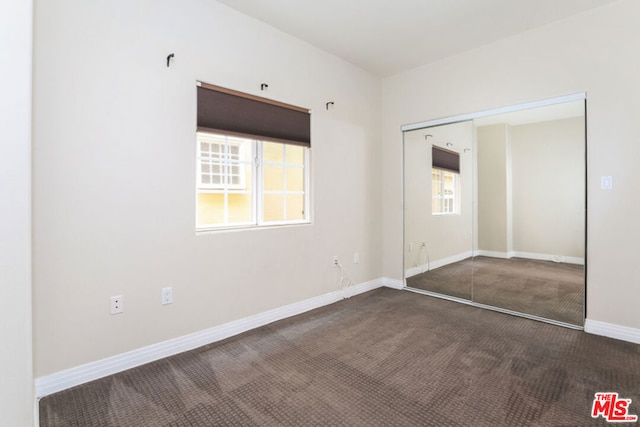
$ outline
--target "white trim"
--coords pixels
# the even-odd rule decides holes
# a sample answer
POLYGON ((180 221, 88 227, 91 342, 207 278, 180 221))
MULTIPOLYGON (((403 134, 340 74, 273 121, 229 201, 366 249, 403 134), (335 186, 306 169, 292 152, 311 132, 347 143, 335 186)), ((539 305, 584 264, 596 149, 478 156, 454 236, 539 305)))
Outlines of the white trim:
POLYGON ((461 253, 434 261, 430 261, 429 264, 418 265, 405 270, 405 277, 411 277, 424 272, 432 270, 457 262, 467 259, 473 255, 473 251, 469 251, 461 253))
POLYGON ((494 258, 504 259, 508 259, 512 257, 512 253, 494 251, 480 250, 475 250, 474 252, 474 256, 484 256, 494 258))
POLYGON ((384 287, 387 287, 392 289, 401 290, 405 288, 405 285, 404 280, 400 280, 388 278, 381 278, 384 287))
POLYGON ((586 319, 584 329, 586 333, 603 336, 629 342, 633 343, 640 344, 640 329, 618 325, 594 320, 590 319, 586 319))
POLYGON ((411 124, 400 126, 403 132, 430 127, 446 124, 467 121, 488 116, 518 111, 580 100, 586 99, 586 92, 580 92, 564 96, 535 101, 503 107, 472 113, 458 115, 411 124))
POLYGON ((283 319, 334 303, 347 298, 385 286, 401 289, 393 279, 381 278, 351 286, 343 290, 335 291, 295 303, 190 334, 89 363, 41 377, 35 379, 36 399, 91 381, 160 359, 213 343, 268 324, 283 319))
POLYGON ((524 258, 538 260, 553 261, 555 262, 573 264, 582 265, 586 264, 583 257, 574 257, 558 255, 544 254, 525 252, 514 251, 510 253, 512 257, 524 258))
POLYGON ((507 252, 503 252, 480 250, 474 250, 474 256, 484 256, 503 259, 509 259, 515 257, 536 260, 551 261, 561 263, 580 265, 584 265, 585 261, 583 257, 574 257, 558 255, 536 253, 515 251, 507 252))

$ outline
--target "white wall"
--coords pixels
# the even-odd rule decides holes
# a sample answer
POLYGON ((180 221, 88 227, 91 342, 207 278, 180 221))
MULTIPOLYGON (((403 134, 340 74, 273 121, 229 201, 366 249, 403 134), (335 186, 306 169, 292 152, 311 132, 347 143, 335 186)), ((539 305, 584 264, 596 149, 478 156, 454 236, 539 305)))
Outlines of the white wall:
POLYGON ((331 267, 331 255, 340 255, 353 282, 360 283, 382 276, 380 89, 380 81, 368 73, 211 0, 109 1, 37 0, 35 18, 34 91, 34 248, 35 372, 38 377, 337 290, 340 271, 331 267), (195 173, 196 79, 312 109, 313 225, 195 235, 195 173), (124 294, 125 313, 109 316, 109 296, 124 294), (160 306, 160 288, 173 286, 175 304, 160 306), (175 52, 175 61, 167 68, 164 58, 175 52), (262 82, 269 83, 268 93, 259 92, 262 82), (352 264, 355 251, 360 252, 360 264, 352 264), (331 101, 336 105, 327 111, 324 103, 331 101))
POLYGON ((483 251, 497 252, 507 255, 512 249, 512 222, 510 213, 511 205, 510 176, 508 167, 510 160, 510 147, 509 126, 505 124, 495 124, 488 126, 478 127, 476 132, 477 138, 476 150, 477 156, 477 225, 477 249, 483 251))
POLYGON ((0 285, 3 294, 0 300, 0 336, 2 340, 0 347, 0 424, 19 427, 33 425, 32 325, 31 316, 31 100, 32 2, 28 0, 1 0, 0 5, 0 98, 0 217, 0 285))
POLYGON ((387 165, 384 171, 384 276, 397 279, 402 278, 402 216, 401 125, 405 124, 585 91, 588 99, 588 240, 587 315, 589 319, 640 329, 640 315, 638 310, 640 266, 636 259, 635 243, 640 239, 640 203, 637 190, 640 186, 640 177, 637 173, 637 160, 640 156, 640 146, 637 142, 637 118, 640 114, 640 87, 637 83, 640 57, 629 53, 640 50, 640 32, 636 20, 640 13, 640 2, 633 0, 621 0, 614 3, 414 70, 383 80, 383 156, 387 165), (603 175, 613 175, 615 189, 608 191, 599 189, 599 178, 603 175))
POLYGON ((529 254, 535 254, 551 260, 561 256, 575 263, 584 259, 585 175, 585 128, 584 117, 578 117, 518 125, 498 124, 477 127, 478 182, 478 249, 482 251, 493 251, 505 256, 525 257, 529 254))
POLYGON ((511 127, 511 152, 513 195, 513 251, 520 252, 542 254, 580 259, 584 258, 585 157, 584 118, 573 118, 515 126, 511 127))

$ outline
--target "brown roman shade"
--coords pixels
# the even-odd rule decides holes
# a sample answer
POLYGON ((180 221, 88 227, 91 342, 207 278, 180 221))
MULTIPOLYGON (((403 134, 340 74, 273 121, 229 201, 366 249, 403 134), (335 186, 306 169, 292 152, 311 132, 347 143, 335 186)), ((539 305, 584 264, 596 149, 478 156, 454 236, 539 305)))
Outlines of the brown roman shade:
POLYGON ((459 154, 455 152, 443 149, 443 148, 432 146, 432 167, 435 168, 451 171, 456 173, 460 173, 460 169, 459 154))
POLYGON ((306 109, 204 83, 199 83, 197 90, 197 126, 199 131, 219 132, 263 140, 295 144, 310 147, 310 112, 306 109))

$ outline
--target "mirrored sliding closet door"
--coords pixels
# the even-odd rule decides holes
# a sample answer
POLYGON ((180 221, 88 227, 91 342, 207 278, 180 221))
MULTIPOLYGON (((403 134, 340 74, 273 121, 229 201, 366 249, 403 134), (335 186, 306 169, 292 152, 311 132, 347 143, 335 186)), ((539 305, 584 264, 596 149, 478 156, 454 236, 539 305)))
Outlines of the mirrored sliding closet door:
POLYGON ((485 113, 439 121, 434 125, 412 125, 404 133, 404 269, 406 287, 411 290, 579 328, 584 325, 586 193, 585 182, 585 99, 561 102, 544 102, 540 105, 520 106, 501 114, 485 113))

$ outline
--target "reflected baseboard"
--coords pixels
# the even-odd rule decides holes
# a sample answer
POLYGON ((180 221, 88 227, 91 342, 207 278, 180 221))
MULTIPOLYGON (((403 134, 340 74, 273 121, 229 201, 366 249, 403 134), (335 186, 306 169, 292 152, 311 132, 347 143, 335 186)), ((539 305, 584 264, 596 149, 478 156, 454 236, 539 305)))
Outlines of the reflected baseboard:
POLYGON ((573 324, 540 317, 526 313, 518 312, 502 308, 479 303, 470 300, 449 296, 420 289, 417 288, 405 287, 405 290, 412 292, 434 297, 437 298, 469 305, 475 307, 494 311, 519 317, 563 327, 576 330, 585 330, 583 326, 573 324))
POLYGON ((405 270, 405 278, 411 277, 416 275, 448 265, 454 263, 464 260, 471 257, 473 255, 473 251, 467 251, 462 253, 461 253, 429 262, 418 266, 415 266, 405 270))
POLYGON ((502 259, 519 258, 529 259, 533 260, 550 261, 561 263, 575 264, 578 265, 585 265, 584 257, 577 257, 558 255, 516 251, 504 252, 481 250, 476 250, 472 253, 476 256, 483 256, 502 259))

